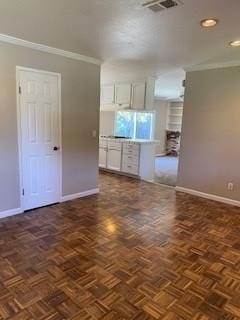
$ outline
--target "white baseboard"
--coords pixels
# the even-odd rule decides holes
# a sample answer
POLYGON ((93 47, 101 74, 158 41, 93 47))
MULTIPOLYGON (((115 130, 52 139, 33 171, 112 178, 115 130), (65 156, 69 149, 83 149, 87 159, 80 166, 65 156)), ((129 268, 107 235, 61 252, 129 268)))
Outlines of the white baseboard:
POLYGON ((78 193, 65 196, 62 197, 61 202, 64 202, 80 198, 92 195, 99 193, 99 188, 95 188, 95 189, 88 190, 83 192, 78 193))
MULTIPOLYGON (((99 193, 99 188, 94 189, 88 190, 87 191, 75 194, 64 196, 61 198, 61 202, 63 202, 80 198, 92 195, 99 193)), ((20 214, 24 212, 21 208, 15 208, 17 209, 13 209, 4 211, 0 211, 0 219, 16 215, 20 214)))
POLYGON ((20 208, 16 208, 14 209, 3 211, 0 212, 0 219, 12 216, 23 213, 23 210, 20 208))
POLYGON ((177 191, 189 194, 200 197, 215 201, 231 205, 240 207, 240 201, 235 200, 228 198, 223 197, 215 195, 202 192, 195 190, 182 187, 178 186, 174 189, 177 191))

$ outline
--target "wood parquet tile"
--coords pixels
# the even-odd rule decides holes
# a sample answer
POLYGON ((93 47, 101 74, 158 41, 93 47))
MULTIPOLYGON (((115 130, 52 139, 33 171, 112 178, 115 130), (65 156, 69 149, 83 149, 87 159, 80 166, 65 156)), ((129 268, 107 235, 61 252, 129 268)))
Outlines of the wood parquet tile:
POLYGON ((18 216, 0 220, 0 319, 27 320, 61 320, 65 319, 78 320, 128 320, 152 320, 156 319, 171 320, 240 320, 240 209, 176 192, 174 190, 124 177, 101 173, 101 191, 98 195, 32 211, 18 216))

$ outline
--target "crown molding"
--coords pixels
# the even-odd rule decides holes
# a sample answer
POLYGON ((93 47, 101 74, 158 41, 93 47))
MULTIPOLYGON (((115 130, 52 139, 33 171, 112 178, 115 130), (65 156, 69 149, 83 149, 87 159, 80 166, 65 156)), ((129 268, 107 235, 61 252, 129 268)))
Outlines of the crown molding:
POLYGON ((233 61, 218 63, 208 64, 198 65, 190 66, 183 69, 187 72, 198 71, 200 71, 214 69, 225 68, 229 67, 233 67, 240 66, 240 60, 235 60, 237 61, 233 61))
POLYGON ((52 47, 51 47, 41 44, 31 42, 21 39, 13 37, 8 35, 0 34, 0 42, 2 42, 20 46, 40 51, 47 53, 53 54, 65 57, 70 59, 82 61, 93 64, 99 65, 103 64, 101 60, 90 57, 64 50, 52 47))

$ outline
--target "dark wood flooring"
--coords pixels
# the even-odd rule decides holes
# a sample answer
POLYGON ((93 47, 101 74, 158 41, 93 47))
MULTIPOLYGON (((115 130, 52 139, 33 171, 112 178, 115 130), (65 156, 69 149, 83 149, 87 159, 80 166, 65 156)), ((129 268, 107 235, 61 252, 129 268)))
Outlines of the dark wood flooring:
POLYGON ((80 320, 101 319, 123 319, 206 320, 210 319, 227 320, 240 320, 240 209, 175 192, 174 190, 124 177, 101 174, 101 191, 99 195, 33 211, 19 216, 0 220, 0 319, 26 320, 31 319, 59 320, 64 319, 80 320))

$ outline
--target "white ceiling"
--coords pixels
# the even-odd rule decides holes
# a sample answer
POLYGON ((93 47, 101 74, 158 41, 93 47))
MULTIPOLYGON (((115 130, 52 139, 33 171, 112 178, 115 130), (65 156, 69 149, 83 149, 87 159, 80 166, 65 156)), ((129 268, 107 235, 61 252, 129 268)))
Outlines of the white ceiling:
POLYGON ((102 82, 108 81, 113 77, 143 78, 150 75, 158 77, 156 90, 156 94, 164 97, 177 96, 180 89, 179 84, 184 76, 182 69, 186 67, 198 64, 240 60, 240 48, 232 48, 228 46, 229 41, 240 38, 240 21, 239 17, 240 5, 240 0, 183 0, 184 5, 158 13, 154 13, 148 9, 141 7, 146 0, 0 0, 0 33, 51 46, 105 60, 102 71, 102 82), (220 22, 216 28, 210 29, 202 29, 199 24, 200 20, 208 17, 217 17, 220 22))

